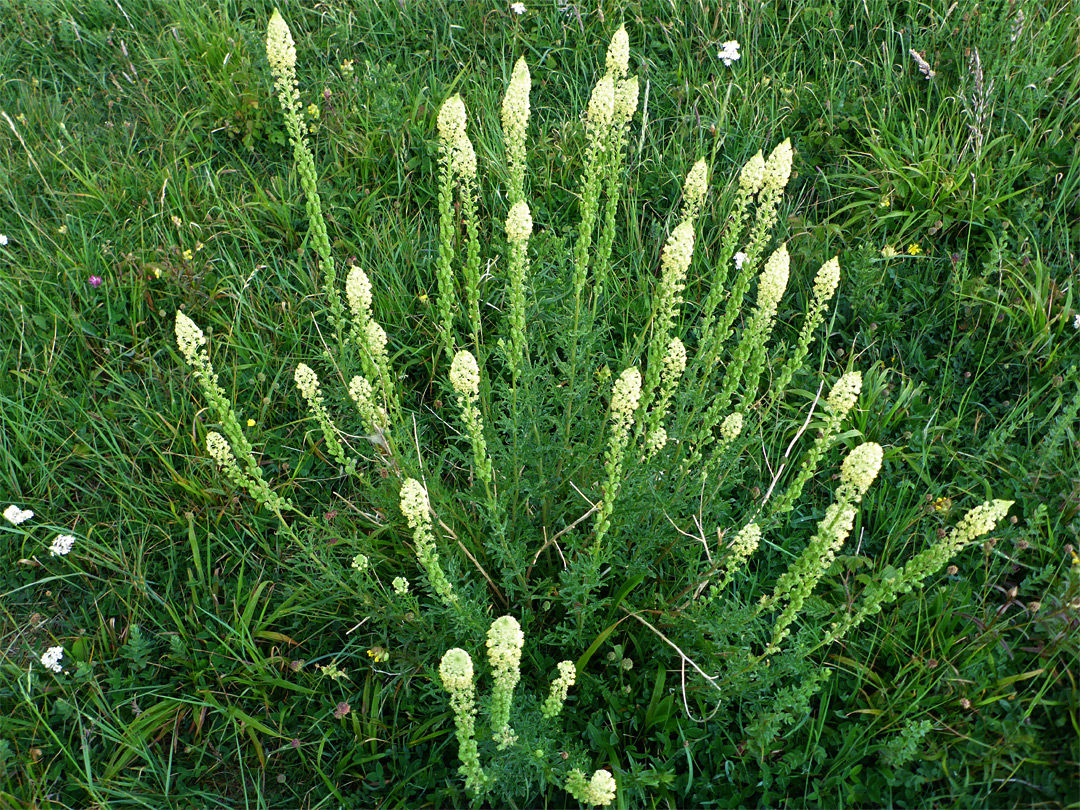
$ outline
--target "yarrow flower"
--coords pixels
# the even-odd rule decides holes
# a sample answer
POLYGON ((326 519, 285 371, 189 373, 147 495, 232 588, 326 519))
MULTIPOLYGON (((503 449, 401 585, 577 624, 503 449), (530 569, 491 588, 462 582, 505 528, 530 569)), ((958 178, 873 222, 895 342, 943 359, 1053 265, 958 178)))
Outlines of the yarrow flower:
POLYGON ((71 535, 59 535, 54 540, 50 548, 50 556, 66 556, 71 550, 75 541, 75 537, 71 535))
POLYGON ((522 15, 526 12, 526 8, 523 2, 515 2, 510 5, 510 8, 513 13, 517 15, 522 15))
POLYGON ((9 241, 8 237, 4 234, 0 234, 0 246, 7 246, 9 241))
POLYGON ((56 673, 60 673, 64 670, 60 663, 62 659, 64 650, 62 646, 54 646, 49 648, 41 657, 41 664, 46 668, 56 673))
POLYGON ((1073 325, 1074 329, 1080 330, 1080 313, 1074 314, 1073 325))
POLYGON ((734 61, 738 61, 741 57, 739 52, 740 46, 738 41, 733 40, 722 43, 718 57, 724 62, 725 66, 730 66, 734 61))
POLYGON ((748 258, 747 254, 745 252, 739 251, 734 256, 735 265, 737 270, 741 270, 748 258))
POLYGON ((5 518, 11 523, 16 526, 34 517, 34 512, 31 510, 22 510, 16 505, 12 504, 7 507, 3 513, 5 518))

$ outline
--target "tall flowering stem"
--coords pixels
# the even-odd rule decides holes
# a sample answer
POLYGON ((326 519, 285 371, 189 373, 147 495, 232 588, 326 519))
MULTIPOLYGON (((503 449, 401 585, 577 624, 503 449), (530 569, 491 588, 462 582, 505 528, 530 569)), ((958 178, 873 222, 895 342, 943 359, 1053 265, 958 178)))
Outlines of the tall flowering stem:
POLYGON ((663 425, 671 400, 686 366, 687 356, 685 346, 678 337, 672 337, 662 360, 663 366, 660 373, 659 392, 645 420, 645 430, 648 455, 652 456, 662 448, 666 441, 666 432, 663 425))
POLYGON ((438 116, 439 148, 439 172, 438 195, 439 219, 439 243, 436 263, 437 303, 443 347, 448 359, 452 359, 455 347, 453 321, 453 305, 455 298, 452 264, 455 253, 455 230, 453 204, 455 181, 455 158, 458 138, 465 133, 466 115, 464 104, 459 95, 454 95, 443 103, 438 116))
MULTIPOLYGON (((699 353, 702 391, 710 379, 722 346, 731 334, 732 326, 740 310, 752 276, 758 265, 762 253, 771 237, 777 218, 778 207, 791 174, 793 151, 789 139, 776 146, 765 162, 760 177, 755 220, 745 253, 740 257, 738 273, 721 318, 714 324, 707 324, 703 330, 699 353)), ((747 178, 748 184, 758 180, 756 164, 747 178)))
POLYGON ((878 613, 884 605, 894 600, 900 595, 911 591, 924 579, 940 570, 961 550, 971 542, 993 530, 999 521, 1004 518, 1014 501, 995 500, 986 502, 969 511, 947 535, 944 540, 919 553, 891 577, 874 583, 867 588, 856 610, 832 627, 823 644, 828 644, 841 638, 867 618, 878 613))
MULTIPOLYGON (((764 348, 773 327, 779 301, 786 287, 789 273, 789 256, 785 247, 781 246, 767 262, 759 280, 758 300, 753 315, 727 365, 720 391, 712 399, 694 436, 695 458, 703 454, 714 440, 713 431, 721 416, 729 410, 732 398, 743 376, 744 370, 750 360, 754 380, 748 380, 748 397, 752 396, 750 387, 756 390, 757 383, 764 357, 764 348)), ((745 412, 747 402, 739 409, 745 412)))
POLYGON ((225 435, 213 433, 208 436, 208 450, 233 482, 249 491, 256 500, 271 509, 283 523, 282 511, 295 508, 291 502, 271 492, 254 457, 253 450, 240 425, 240 421, 220 384, 205 348, 206 338, 201 329, 181 311, 176 311, 175 334, 178 346, 186 362, 192 367, 196 379, 211 410, 221 425, 225 435))
POLYGON ((503 616, 492 622, 487 635, 488 658, 492 668, 494 683, 491 706, 491 719, 492 739, 496 741, 500 750, 511 746, 518 740, 509 724, 509 720, 514 691, 520 679, 520 664, 524 635, 517 620, 510 616, 503 616))
POLYGON ((509 178, 508 197, 511 207, 524 201, 524 178, 526 166, 526 136, 530 112, 530 99, 531 79, 529 69, 523 56, 516 63, 503 102, 501 116, 509 178))
POLYGON ((295 45, 288 26, 276 8, 268 24, 266 43, 267 55, 294 155, 294 160, 305 195, 310 234, 318 256, 324 284, 324 293, 329 301, 339 345, 341 345, 345 328, 344 309, 337 286, 336 273, 317 186, 317 176, 313 157, 307 138, 307 128, 303 118, 295 67, 296 63, 295 45))
MULTIPOLYGON (((790 266, 790 257, 785 245, 781 245, 769 258, 760 277, 756 306, 749 325, 734 352, 732 366, 739 361, 744 394, 739 410, 745 413, 755 398, 764 364, 766 348, 774 327, 779 303, 786 289, 790 266)), ((733 373, 728 377, 729 366, 722 384, 720 398, 733 395, 740 382, 733 373)))
POLYGON ((402 485, 400 493, 400 508, 413 532, 414 543, 418 560, 426 573, 433 591, 447 607, 458 608, 459 601, 441 567, 431 516, 431 509, 426 490, 420 482, 414 479, 407 479, 402 485))
POLYGON ((684 221, 671 232, 661 254, 661 276, 653 307, 652 328, 647 354, 647 366, 642 395, 645 408, 650 405, 659 385, 664 367, 663 358, 669 347, 671 333, 682 298, 687 272, 692 258, 695 240, 693 221, 684 221))
POLYGON ((529 263, 527 249, 533 226, 531 213, 527 204, 523 200, 512 205, 506 223, 506 229, 509 250, 508 273, 508 291, 511 343, 508 357, 512 378, 516 385, 526 358, 526 308, 525 289, 529 263))
POLYGON ((354 475, 356 471, 356 460, 347 456, 338 437, 338 432, 332 421, 324 403, 317 376, 307 364, 300 363, 294 373, 294 381, 299 391, 305 400, 323 435, 327 448, 332 456, 348 475, 354 475))
POLYGON ((854 406, 861 391, 862 379, 860 372, 850 372, 842 375, 830 392, 825 404, 825 417, 824 422, 814 443, 804 456, 798 472, 781 496, 774 501, 769 516, 769 522, 775 524, 781 517, 794 508, 806 484, 814 473, 824 454, 838 435, 840 427, 854 406))
POLYGON ((610 518, 613 512, 615 499, 621 482, 623 465, 635 413, 640 401, 642 381, 640 372, 632 367, 625 370, 614 385, 611 406, 610 436, 605 459, 606 482, 595 522, 594 554, 598 553, 603 539, 610 528, 610 518))
POLYGON ((803 365, 814 335, 824 318, 824 313, 838 286, 840 275, 839 257, 834 257, 822 265, 815 277, 813 285, 811 305, 805 317, 794 349, 785 361, 780 373, 769 387, 769 404, 777 402, 784 394, 794 375, 803 365))
POLYGON ((786 602, 775 623, 771 641, 764 654, 771 655, 778 651, 781 643, 790 633, 790 626, 801 610, 806 600, 821 577, 829 567, 852 528, 856 514, 855 507, 878 475, 882 461, 882 447, 875 443, 866 443, 853 450, 844 461, 841 470, 841 484, 836 493, 834 503, 829 506, 817 529, 803 553, 778 580, 772 595, 762 599, 762 608, 772 609, 786 602))
MULTIPOLYGON (((637 76, 626 78, 625 63, 609 59, 609 65, 615 64, 615 81, 613 110, 608 139, 610 144, 604 179, 604 201, 602 226, 595 254, 593 304, 593 316, 603 297, 615 235, 617 209, 623 186, 622 172, 631 121, 637 109, 639 98, 639 81, 637 76)), ((624 35, 626 29, 619 29, 624 35)))
POLYGON ((467 652, 459 648, 452 648, 445 653, 440 664, 440 678, 444 688, 448 693, 455 720, 456 732, 462 764, 459 769, 466 782, 466 789, 476 795, 484 793, 490 785, 491 780, 480 765, 478 748, 475 736, 475 722, 476 712, 473 662, 467 652))

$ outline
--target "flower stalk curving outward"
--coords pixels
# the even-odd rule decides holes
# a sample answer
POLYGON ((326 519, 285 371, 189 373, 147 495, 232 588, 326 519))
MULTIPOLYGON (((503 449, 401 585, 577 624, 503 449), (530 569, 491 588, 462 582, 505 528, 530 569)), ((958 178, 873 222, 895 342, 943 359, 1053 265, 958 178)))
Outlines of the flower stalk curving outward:
POLYGON ((823 321, 826 307, 836 291, 840 277, 840 269, 838 257, 834 257, 823 264, 816 275, 813 283, 811 304, 803 322, 795 347, 785 361, 780 373, 769 389, 769 404, 775 403, 784 395, 796 371, 802 368, 815 332, 823 321))
POLYGON ((307 364, 300 363, 294 373, 294 381, 322 432, 326 446, 331 455, 349 476, 356 473, 356 460, 347 456, 338 437, 338 432, 332 421, 324 403, 317 376, 307 364))
POLYGON ((984 503, 970 510, 946 536, 943 540, 919 553, 898 571, 887 578, 876 581, 867 587, 857 608, 841 621, 833 625, 823 644, 828 644, 840 639, 866 619, 880 612, 883 606, 915 588, 921 581, 939 571, 963 548, 983 535, 993 530, 999 521, 1003 519, 1014 502, 1010 500, 993 500, 984 503))
POLYGON ((770 515, 770 522, 775 522, 785 514, 793 509, 806 484, 814 473, 825 452, 832 444, 839 432, 840 427, 854 406, 861 390, 862 377, 860 372, 850 372, 841 376, 830 392, 825 404, 825 418, 824 423, 814 443, 804 456, 797 474, 779 498, 773 503, 770 515))
POLYGON ((875 443, 866 443, 853 450, 844 461, 841 473, 841 485, 836 492, 834 502, 827 509, 806 549, 778 580, 772 595, 762 599, 762 608, 772 609, 786 602, 773 628, 772 639, 764 654, 774 654, 790 632, 790 626, 801 610, 806 600, 821 577, 829 567, 852 528, 856 514, 855 507, 876 478, 880 469, 883 455, 881 446, 875 443))
POLYGON ((570 687, 576 682, 576 667, 572 661, 566 660, 558 664, 558 675, 552 683, 550 691, 541 708, 541 714, 548 719, 553 719, 560 714, 565 703, 570 687))
POLYGON ((178 346, 185 360, 193 369, 194 376, 211 410, 222 427, 225 436, 211 432, 207 438, 208 450, 234 484, 249 491, 258 502, 272 510, 283 524, 282 511, 295 509, 292 502, 271 492, 240 425, 240 421, 224 391, 212 366, 206 348, 206 338, 201 329, 181 311, 176 311, 175 334, 178 346))

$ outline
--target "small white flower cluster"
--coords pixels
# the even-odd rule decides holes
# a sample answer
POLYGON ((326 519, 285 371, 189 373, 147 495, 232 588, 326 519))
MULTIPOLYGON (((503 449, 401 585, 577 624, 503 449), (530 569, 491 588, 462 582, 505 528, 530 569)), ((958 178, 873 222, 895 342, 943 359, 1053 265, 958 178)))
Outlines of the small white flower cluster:
POLYGON ((619 76, 625 76, 629 67, 629 39, 625 27, 620 27, 611 40, 606 56, 606 71, 611 72, 617 72, 619 76))
POLYGON ((1075 313, 1073 320, 1073 328, 1080 331, 1080 313, 1075 313))
POLYGON ((9 242, 9 238, 4 234, 0 234, 0 246, 7 246, 9 242))
POLYGON ((71 551, 76 538, 72 535, 59 535, 54 540, 50 548, 50 556, 65 556, 71 551))
POLYGON ((476 176, 476 157, 474 149, 467 135, 467 115, 464 103, 460 95, 456 94, 445 101, 440 110, 437 122, 441 142, 448 151, 450 168, 453 174, 462 178, 476 176))
POLYGON ((526 11, 526 5, 522 2, 515 2, 510 4, 510 8, 513 13, 517 15, 523 15, 526 11))
POLYGON ((407 596, 409 593, 409 583, 407 579, 399 576, 394 578, 391 583, 394 591, 398 596, 407 596))
POLYGON ((770 318, 775 315, 776 310, 785 290, 789 276, 790 264, 790 256, 786 248, 786 244, 782 244, 767 260, 759 280, 758 307, 770 314, 770 318))
POLYGON ((34 517, 34 512, 31 510, 23 510, 15 504, 10 504, 4 511, 3 516, 11 523, 17 526, 34 517))
MULTIPOLYGON (((588 129, 595 133, 605 133, 610 125, 614 109, 614 92, 615 88, 613 79, 610 73, 600 79, 595 87, 588 103, 586 117, 588 129)), ((593 136, 589 139, 591 143, 596 142, 593 136)))
POLYGON ((740 51, 740 45, 737 41, 733 40, 722 43, 718 58, 722 60, 726 66, 730 66, 733 62, 737 61, 741 58, 740 51))
POLYGON ((733 412, 722 421, 720 429, 722 438, 728 442, 732 442, 740 435, 744 422, 742 414, 738 412, 733 412))
POLYGON ((64 650, 62 646, 54 646, 49 648, 41 657, 41 664, 46 668, 56 673, 60 673, 64 670, 60 663, 62 659, 64 650))

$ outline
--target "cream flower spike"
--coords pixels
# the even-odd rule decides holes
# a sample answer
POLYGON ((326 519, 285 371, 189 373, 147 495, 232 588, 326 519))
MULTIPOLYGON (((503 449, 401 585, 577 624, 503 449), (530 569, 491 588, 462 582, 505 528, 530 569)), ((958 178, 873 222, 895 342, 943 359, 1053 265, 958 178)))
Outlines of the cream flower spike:
POLYGON ((606 68, 609 73, 613 72, 617 74, 618 78, 624 78, 627 74, 629 66, 629 39, 624 25, 617 30, 612 39, 606 57, 606 68))
POLYGON ((283 75, 290 72, 295 68, 296 60, 296 50, 290 29, 276 7, 268 24, 266 43, 268 60, 272 70, 277 75, 283 75))

